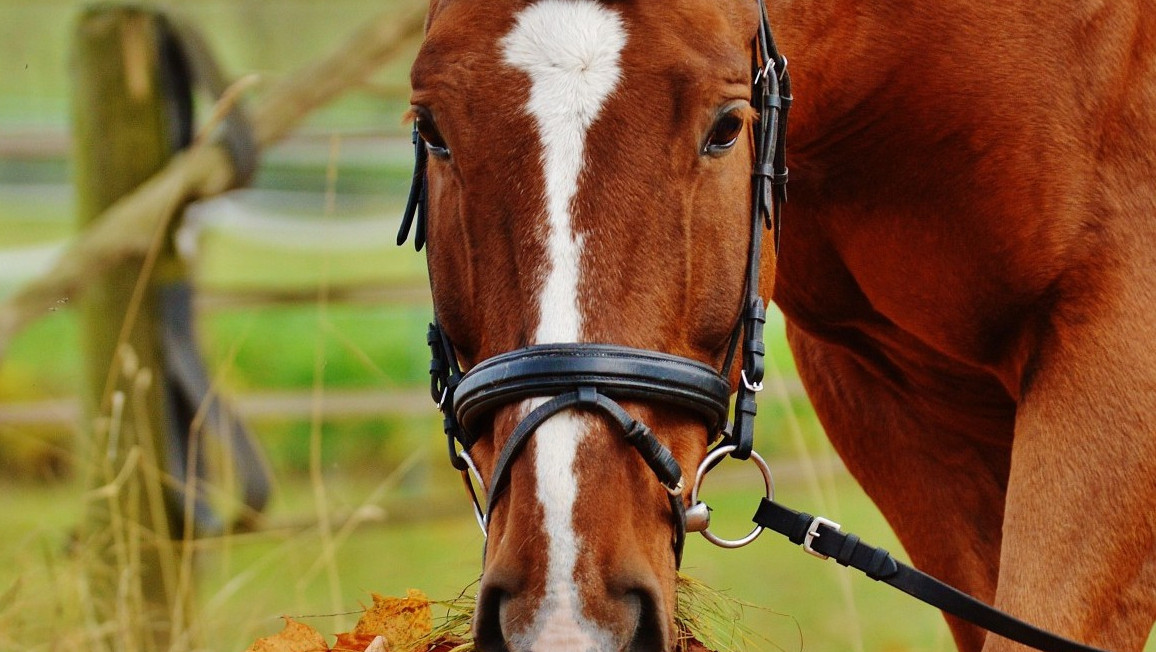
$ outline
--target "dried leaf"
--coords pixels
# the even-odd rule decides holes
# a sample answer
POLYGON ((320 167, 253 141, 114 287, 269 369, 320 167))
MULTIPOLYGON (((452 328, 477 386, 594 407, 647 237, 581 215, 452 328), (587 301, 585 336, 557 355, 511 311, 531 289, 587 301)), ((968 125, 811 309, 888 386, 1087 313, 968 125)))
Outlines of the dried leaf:
MULTIPOLYGON (((366 652, 375 643, 376 639, 382 639, 380 635, 350 632, 347 632, 338 635, 331 652, 366 652)), ((389 648, 384 646, 384 638, 382 644, 382 652, 386 652, 389 648)))
POLYGON ((259 639, 245 652, 330 652, 330 649, 322 635, 310 626, 294 621, 290 618, 284 617, 286 624, 283 630, 274 636, 259 639))
MULTIPOLYGON (((378 594, 373 594, 373 604, 360 619, 351 634, 357 637, 369 636, 368 642, 372 643, 375 636, 383 637, 386 650, 390 652, 409 652, 418 648, 425 649, 423 644, 432 631, 431 602, 421 591, 410 589, 405 598, 384 597, 378 594)), ((366 647, 362 647, 356 652, 363 652, 366 647)))

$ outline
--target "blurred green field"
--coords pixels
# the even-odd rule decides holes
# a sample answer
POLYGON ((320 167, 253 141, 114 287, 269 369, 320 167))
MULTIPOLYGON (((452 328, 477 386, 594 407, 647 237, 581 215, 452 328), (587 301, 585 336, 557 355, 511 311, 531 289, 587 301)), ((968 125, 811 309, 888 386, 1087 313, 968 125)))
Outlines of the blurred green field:
MULTIPOLYGON (((297 519, 321 509, 308 484, 283 480, 270 519, 287 518, 296 525, 206 542, 198 563, 200 576, 198 633, 206 650, 241 650, 256 637, 277 631, 281 614, 296 616, 326 632, 345 631, 357 617, 349 613, 368 600, 369 591, 400 595, 407 587, 419 587, 436 598, 451 599, 477 579, 482 540, 461 496, 419 497, 419 504, 396 503, 396 489, 386 490, 395 500, 368 499, 389 478, 334 472, 326 474, 324 511, 364 519, 346 536, 297 519), (443 516, 410 520, 414 509, 430 509, 432 503, 443 516)), ((935 613, 890 589, 808 556, 787 543, 767 538, 739 551, 722 551, 695 537, 687 545, 685 573, 752 605, 743 609, 741 623, 749 650, 948 650, 944 627, 935 613)), ((75 579, 75 560, 64 553, 67 532, 79 514, 80 487, 69 483, 52 487, 6 486, 0 497, 8 525, 0 535, 0 586, 9 591, 0 610, 0 644, 3 649, 51 649, 78 626, 81 595, 75 579)), ((846 478, 835 477, 826 511, 874 542, 895 547, 885 527, 846 478)), ((753 510, 753 493, 733 486, 736 477, 721 478, 710 496, 722 532, 737 532, 753 510)), ((819 501, 809 498, 805 480, 779 478, 779 494, 802 508, 816 509, 819 501)))
MULTIPOLYGON (((199 26, 226 70, 260 73, 268 83, 322 55, 342 38, 370 18, 395 7, 414 5, 408 0, 329 0, 323 3, 300 0, 196 0, 144 1, 131 4, 162 8, 199 26)), ((54 129, 66 124, 68 114, 68 75, 69 39, 80 11, 85 7, 100 4, 84 0, 6 0, 0 3, 0 126, 15 131, 54 129)), ((397 100, 385 101, 370 94, 352 94, 310 117, 309 126, 318 128, 385 127, 400 130, 400 115, 406 104, 397 100)), ((404 57, 382 69, 380 79, 391 84, 404 82, 409 62, 404 57)))

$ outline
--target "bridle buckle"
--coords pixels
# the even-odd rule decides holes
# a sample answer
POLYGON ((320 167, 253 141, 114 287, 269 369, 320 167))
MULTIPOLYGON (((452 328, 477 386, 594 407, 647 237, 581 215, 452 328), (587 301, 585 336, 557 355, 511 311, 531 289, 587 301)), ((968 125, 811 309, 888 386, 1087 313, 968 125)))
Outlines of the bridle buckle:
POLYGON ((757 71, 754 78, 753 83, 756 87, 762 80, 769 78, 775 69, 775 59, 769 58, 762 68, 757 71))
POLYGON ((805 551, 810 554, 824 560, 830 557, 813 549, 812 545, 815 539, 821 536, 817 529, 821 526, 826 526, 836 532, 841 532, 841 525, 838 523, 823 517, 815 517, 809 526, 803 541, 802 546, 805 551))

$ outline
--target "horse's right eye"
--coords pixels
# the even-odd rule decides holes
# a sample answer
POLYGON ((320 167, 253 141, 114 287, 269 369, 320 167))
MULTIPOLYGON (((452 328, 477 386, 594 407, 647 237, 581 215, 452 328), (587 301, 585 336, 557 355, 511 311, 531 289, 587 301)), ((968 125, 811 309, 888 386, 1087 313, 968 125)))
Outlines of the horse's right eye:
POLYGON ((745 126, 745 122, 742 112, 737 109, 733 109, 721 115, 716 121, 703 147, 703 153, 718 156, 729 150, 735 145, 745 126))
POLYGON ((430 154, 437 158, 445 159, 450 156, 450 150, 432 117, 423 112, 417 115, 415 119, 415 126, 420 136, 425 143, 430 154))

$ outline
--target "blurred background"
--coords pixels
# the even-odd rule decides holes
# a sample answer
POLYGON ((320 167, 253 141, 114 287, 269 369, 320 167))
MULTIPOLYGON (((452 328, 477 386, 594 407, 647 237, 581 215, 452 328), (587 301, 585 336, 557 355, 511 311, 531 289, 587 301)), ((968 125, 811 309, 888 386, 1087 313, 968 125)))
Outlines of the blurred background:
MULTIPOLYGON (((425 324, 431 315, 422 254, 392 245, 410 176, 412 150, 402 116, 408 107, 407 68, 418 43, 413 38, 365 84, 315 112, 288 138, 264 151, 252 187, 189 206, 178 234, 195 290, 195 328, 214 391, 231 404, 262 450, 273 480, 272 501, 255 529, 226 531, 197 539, 182 580, 190 605, 189 635, 175 649, 238 650, 281 627, 280 615, 292 615, 324 632, 346 631, 371 592, 400 595, 412 586, 439 600, 470 593, 480 570, 482 539, 456 475, 446 462, 439 418, 427 395, 425 324)), ((61 302, 7 342, 0 359, 0 649, 97 649, 108 628, 88 607, 86 540, 75 533, 96 499, 83 443, 90 431, 80 397, 86 381, 77 301, 61 302)), ((0 301, 50 269, 78 234, 70 111, 72 38, 85 3, 71 0, 0 0, 0 301)), ((748 606, 737 606, 732 648, 758 650, 952 650, 940 616, 929 608, 770 537, 740 551, 722 551, 695 537, 688 546, 684 571, 748 606)), ((400 1, 199 0, 146 5, 171 12, 199 28, 229 76, 260 75, 245 101, 256 101, 280 80, 334 50, 363 23, 413 7, 400 1)), ((903 554, 881 518, 838 463, 806 403, 783 341, 781 318, 768 327, 774 380, 762 398, 757 446, 776 472, 778 498, 787 504, 833 518, 865 538, 903 554)), ((760 494, 755 469, 731 464, 712 476, 706 491, 723 535, 743 534, 760 494)), ((234 499, 223 489, 214 502, 223 513, 237 510, 234 499)))

